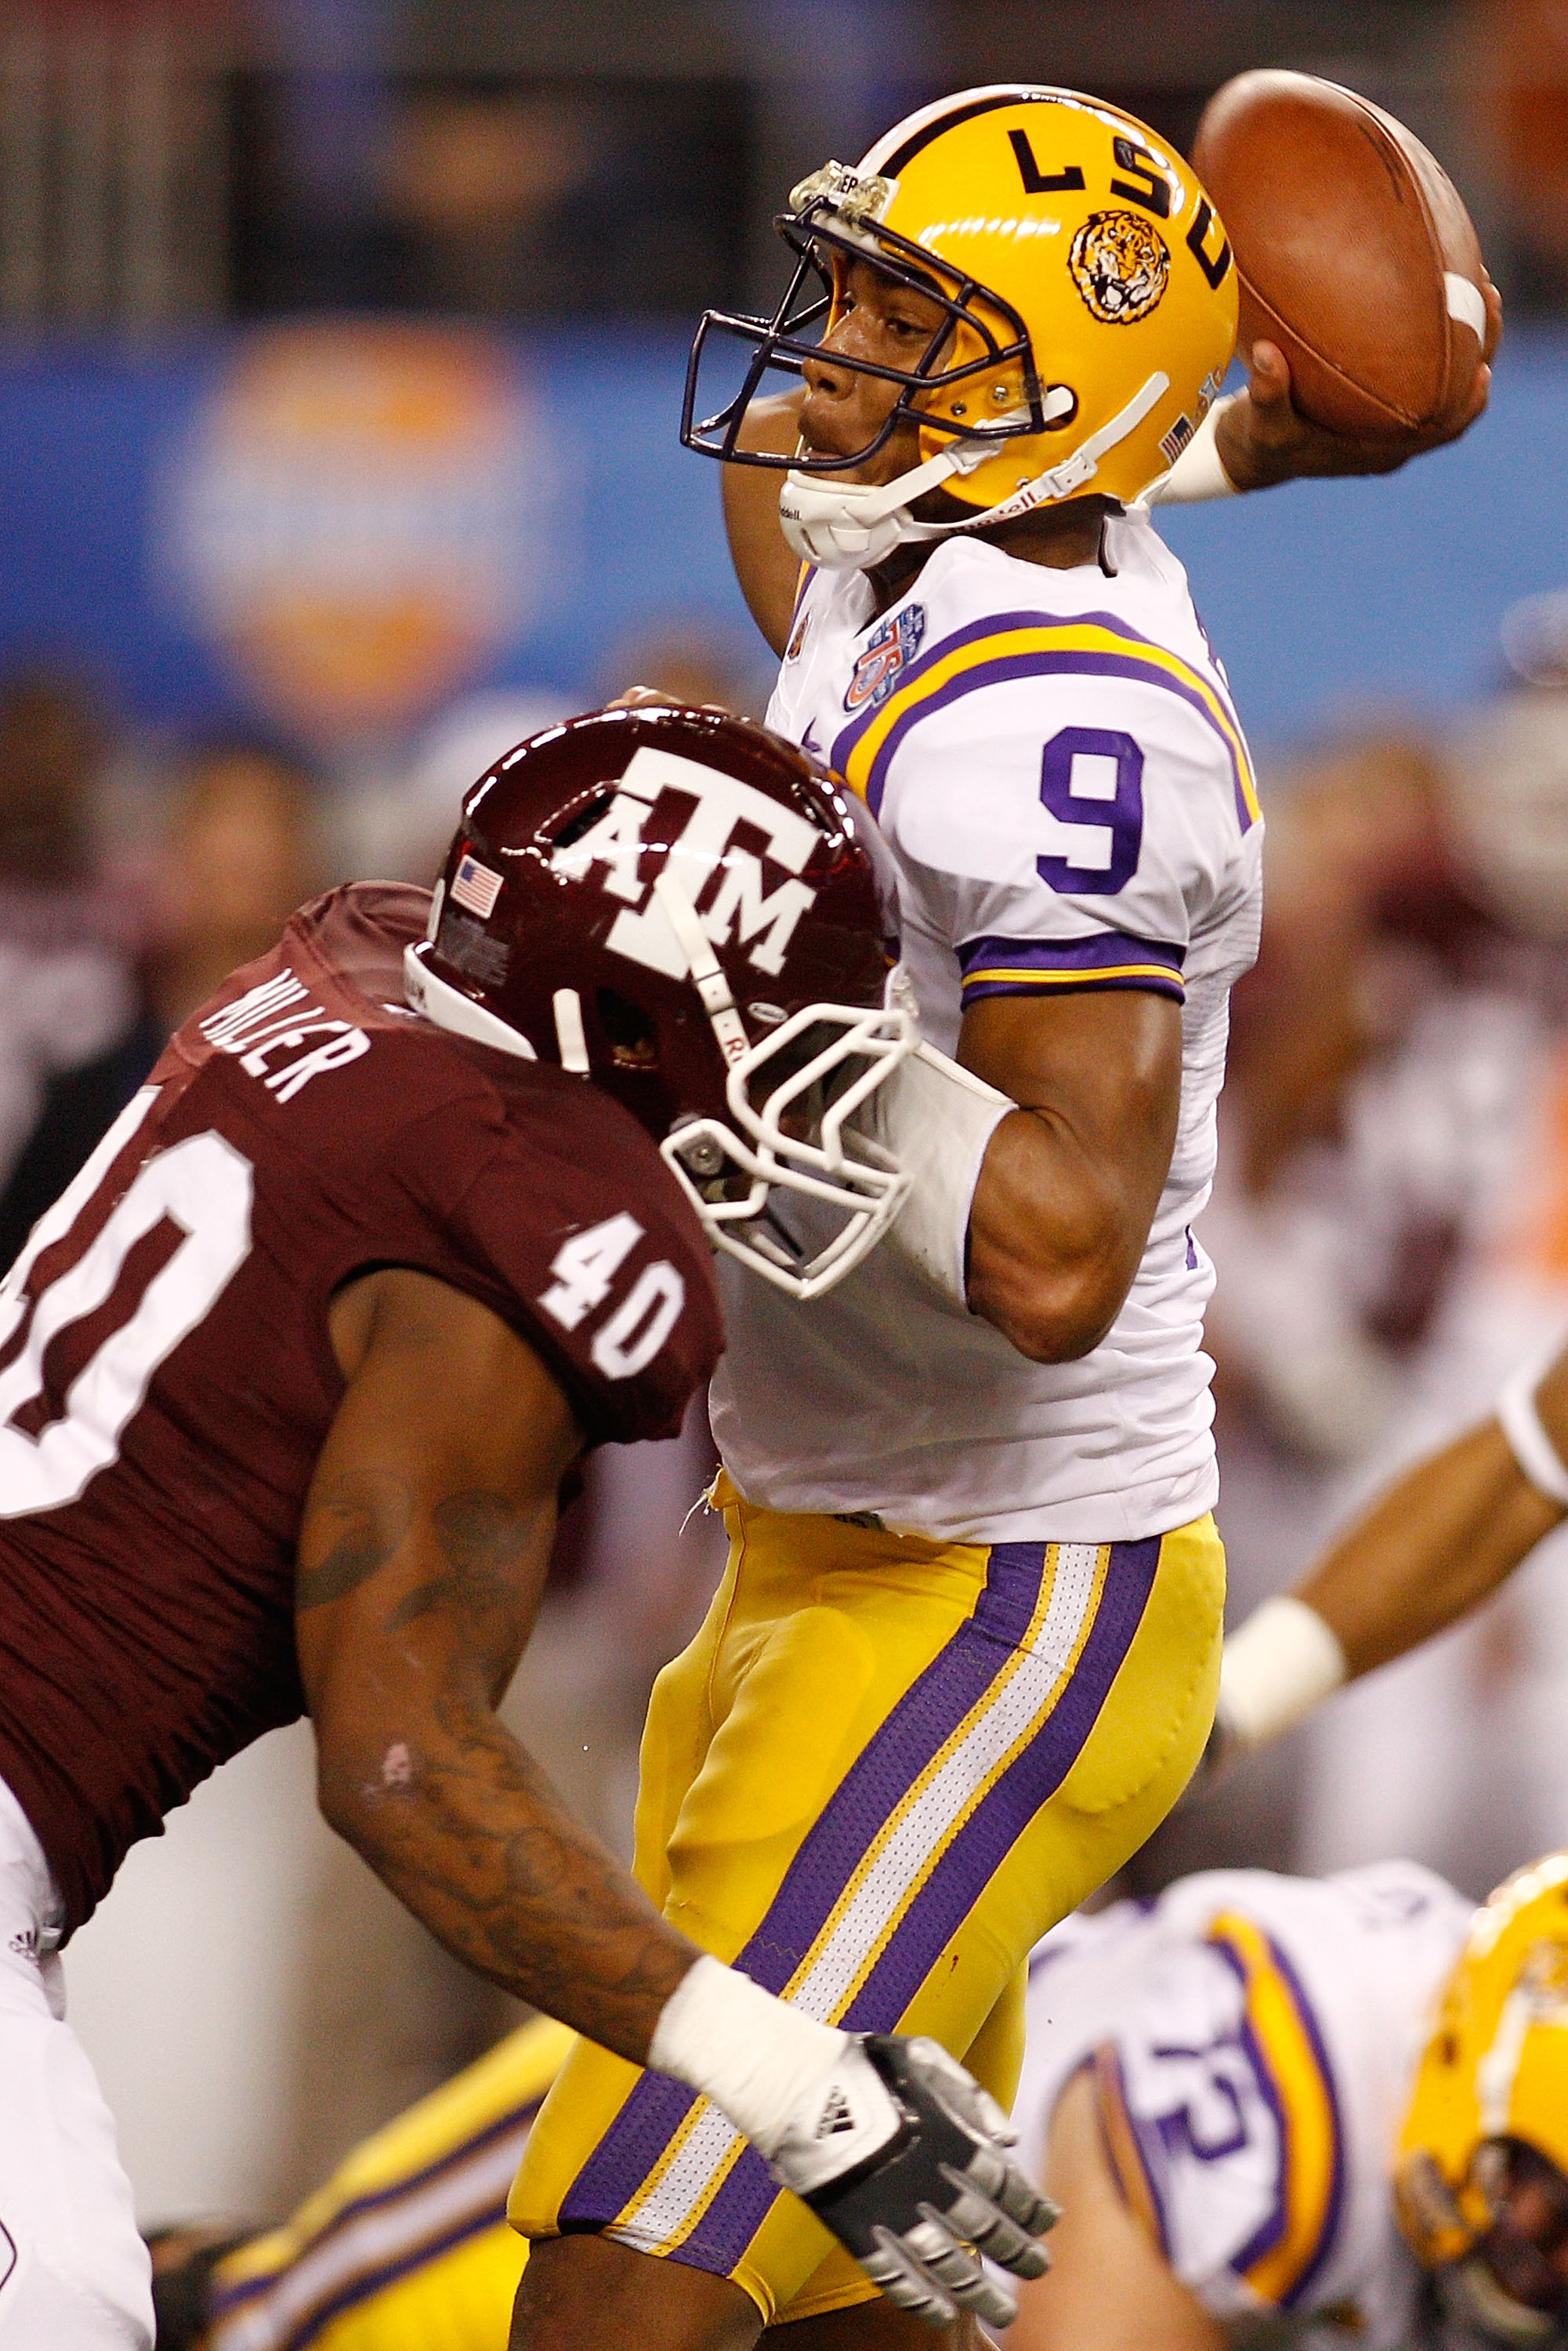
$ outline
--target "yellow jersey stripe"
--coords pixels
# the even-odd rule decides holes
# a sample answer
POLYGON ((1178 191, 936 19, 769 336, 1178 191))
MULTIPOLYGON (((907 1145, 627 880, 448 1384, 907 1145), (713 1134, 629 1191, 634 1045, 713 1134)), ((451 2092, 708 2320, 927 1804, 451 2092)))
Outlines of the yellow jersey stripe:
POLYGON ((1261 2085, 1274 2107, 1282 2142, 1280 2204, 1256 2251, 1244 2247, 1237 2263, 1239 2273, 1265 2304, 1286 2308, 1302 2293, 1328 2245, 1343 2195, 1343 2143, 1336 2097, 1324 2051, 1301 1987, 1279 1947, 1251 1920, 1238 1913, 1224 1913, 1212 1920, 1208 1938, 1236 1967, 1245 1989, 1245 2034, 1261 2085))
POLYGON ((862 725, 847 729, 834 746, 834 764, 849 784, 876 810, 885 779, 883 757, 907 725, 988 679, 981 674, 1006 664, 1019 675, 1036 668, 1124 677, 1172 689, 1204 716, 1227 747, 1243 829, 1260 815, 1255 782, 1244 737, 1225 697, 1204 674, 1181 656, 1114 623, 1108 616, 1059 622, 1041 620, 961 636, 947 651, 936 645, 862 725))
POLYGON ((964 990, 988 983, 1005 983, 1017 987, 1085 988, 1108 980, 1134 979, 1149 981, 1179 995, 1186 994, 1181 977, 1166 965, 1149 965, 1091 966, 1056 970, 984 967, 966 976, 961 984, 964 990))

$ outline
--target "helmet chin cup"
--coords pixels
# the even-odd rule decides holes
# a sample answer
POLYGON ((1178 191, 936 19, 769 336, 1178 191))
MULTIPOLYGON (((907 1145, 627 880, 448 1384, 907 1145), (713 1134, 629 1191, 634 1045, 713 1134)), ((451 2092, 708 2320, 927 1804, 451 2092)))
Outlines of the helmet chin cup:
POLYGON ((664 1139, 660 1149, 715 1246, 789 1296, 807 1301, 832 1288, 874 1249, 904 1206, 913 1178, 868 1138, 843 1133, 844 1125, 915 1049, 919 1039, 912 1017, 903 1008, 873 1010, 825 1003, 804 1008, 733 1065, 727 1083, 728 1117, 686 1121, 664 1139), (798 1243, 774 1214, 782 1195, 813 1205, 813 1224, 840 1220, 820 1243, 798 1243), (804 1136, 788 1134, 782 1121, 819 1088, 831 1101, 804 1136), (826 1041, 797 1066, 799 1040, 819 1029, 829 1031, 826 1041), (757 1103, 753 1097, 771 1061, 780 1064, 780 1076, 757 1103), (738 1197, 722 1196, 740 1176, 747 1187, 738 1197))
POLYGON ((790 470, 785 476, 779 491, 779 520, 788 546, 801 560, 827 569, 865 569, 883 562, 899 545, 943 536, 944 527, 918 523, 908 511, 915 499, 955 475, 969 469, 988 453, 972 444, 956 444, 886 484, 856 483, 790 470))
POLYGON ((915 500, 953 475, 969 473, 996 452, 977 437, 956 444, 884 485, 859 484, 791 471, 785 475, 779 496, 780 525, 788 545, 801 560, 827 569, 870 569, 887 559, 898 546, 975 532, 1084 492, 1098 473, 1101 459, 1135 431, 1169 389, 1169 378, 1155 371, 1114 416, 1060 464, 1036 475, 1007 500, 954 521, 935 524, 915 519, 911 510, 915 500))

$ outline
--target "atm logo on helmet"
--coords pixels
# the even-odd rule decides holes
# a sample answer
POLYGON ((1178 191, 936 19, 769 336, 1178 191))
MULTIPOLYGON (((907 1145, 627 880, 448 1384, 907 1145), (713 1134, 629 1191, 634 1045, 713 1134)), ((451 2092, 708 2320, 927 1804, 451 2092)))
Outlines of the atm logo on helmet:
POLYGON ((822 835, 805 817, 738 778, 668 751, 644 747, 634 752, 608 809, 580 838, 555 851, 551 871, 581 881, 596 864, 606 868, 603 887, 626 904, 607 935, 607 948, 674 979, 688 977, 688 959, 650 884, 639 877, 645 830, 660 796, 671 792, 689 801, 691 812, 666 853, 695 904, 716 870, 722 877, 710 904, 698 911, 702 927, 716 948, 739 941, 756 967, 774 977, 780 973, 795 928, 816 900, 817 891, 794 877, 768 893, 760 857, 731 843, 742 822, 764 834, 769 856, 792 877, 800 875, 822 835))

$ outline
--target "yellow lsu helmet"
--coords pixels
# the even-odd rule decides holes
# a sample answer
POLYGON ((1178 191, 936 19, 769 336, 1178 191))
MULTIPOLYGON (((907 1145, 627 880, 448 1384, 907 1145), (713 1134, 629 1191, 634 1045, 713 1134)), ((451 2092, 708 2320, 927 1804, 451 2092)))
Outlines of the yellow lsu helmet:
POLYGON ((1132 503, 1168 470, 1198 427, 1229 363, 1237 333, 1237 275, 1225 230, 1192 170, 1131 115, 1066 89, 1009 86, 957 92, 900 121, 853 169, 831 162, 799 184, 778 225, 800 263, 789 291, 771 320, 709 310, 699 324, 688 371, 681 440, 704 455, 789 469, 779 505, 787 534, 802 558, 837 569, 877 563, 898 544, 979 528, 1085 494, 1132 503), (743 415, 771 369, 799 373, 837 321, 835 288, 852 260, 866 260, 939 305, 944 316, 917 367, 904 371, 844 358, 839 363, 898 383, 901 394, 877 436, 852 457, 772 456, 737 447, 743 415), (865 462, 908 420, 918 424, 921 462, 885 486, 844 482, 844 469, 865 462), (705 364, 719 338, 738 339, 749 352, 738 390, 713 415, 698 416, 705 364), (956 520, 917 520, 913 504, 937 486, 971 512, 956 520))
POLYGON ((1478 1911, 1460 1957, 1445 1987, 1400 2133, 1396 2156, 1396 2202, 1401 2227, 1422 2264, 1432 2270, 1466 2261, 1497 2219, 1497 2160, 1500 2148, 1519 2145, 1568 2175, 1568 1852, 1557 1852, 1514 1874, 1478 1911))

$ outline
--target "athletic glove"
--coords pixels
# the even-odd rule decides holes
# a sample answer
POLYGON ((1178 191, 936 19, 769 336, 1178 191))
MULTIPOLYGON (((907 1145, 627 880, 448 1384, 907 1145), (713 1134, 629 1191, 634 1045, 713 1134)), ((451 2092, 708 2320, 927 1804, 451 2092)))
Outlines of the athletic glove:
POLYGON ((799 2103, 769 2159, 772 2177, 808 2204, 891 2301, 936 2325, 951 2322, 966 2308, 994 2327, 1007 2326, 1016 2314, 1016 2299, 986 2268, 978 2254, 1026 2279, 1042 2274, 1050 2262, 1038 2239, 1058 2218, 1056 2207, 1034 2189, 1006 2152, 1016 2137, 1000 2106, 931 2038, 851 2036, 832 2074, 799 2103))

